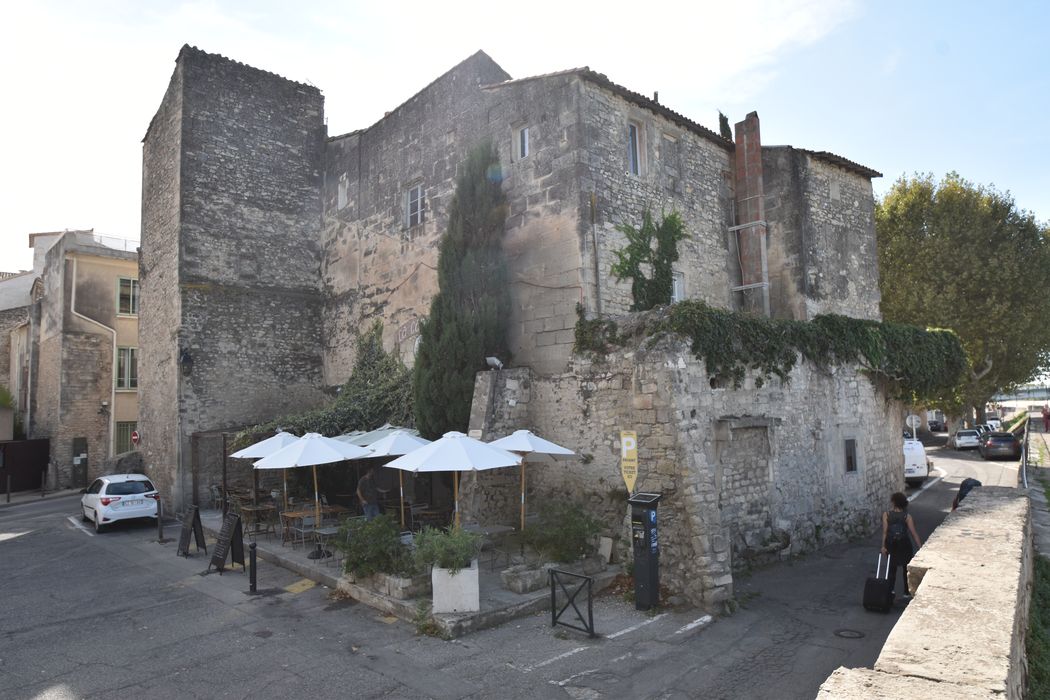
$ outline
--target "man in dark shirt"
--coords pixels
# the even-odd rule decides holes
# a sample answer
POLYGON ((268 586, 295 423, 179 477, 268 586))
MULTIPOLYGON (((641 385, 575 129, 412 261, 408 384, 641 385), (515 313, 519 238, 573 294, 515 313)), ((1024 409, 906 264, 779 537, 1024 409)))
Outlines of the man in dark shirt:
POLYGON ((375 484, 373 470, 370 466, 359 482, 357 490, 357 495, 362 506, 364 516, 369 520, 373 519, 380 514, 378 489, 375 484))

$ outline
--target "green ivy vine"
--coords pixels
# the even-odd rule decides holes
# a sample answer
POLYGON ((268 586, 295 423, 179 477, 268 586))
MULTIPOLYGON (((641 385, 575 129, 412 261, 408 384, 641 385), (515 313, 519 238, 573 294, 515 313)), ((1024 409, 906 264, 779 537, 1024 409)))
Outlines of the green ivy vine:
POLYGON ((642 218, 642 225, 639 229, 625 222, 615 228, 625 235, 628 242, 624 249, 613 251, 617 259, 611 268, 611 273, 619 281, 631 279, 633 303, 630 311, 643 311, 670 303, 673 289, 673 273, 672 264, 679 259, 677 243, 687 237, 681 216, 676 212, 664 216, 658 224, 654 223, 650 209, 645 209, 642 218), (642 268, 643 264, 651 270, 651 276, 647 278, 642 268))

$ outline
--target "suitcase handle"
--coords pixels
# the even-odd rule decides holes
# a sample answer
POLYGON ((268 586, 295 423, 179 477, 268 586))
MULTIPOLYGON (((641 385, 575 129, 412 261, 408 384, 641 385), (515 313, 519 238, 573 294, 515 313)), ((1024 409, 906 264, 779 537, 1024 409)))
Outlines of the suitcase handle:
POLYGON ((876 572, 876 578, 889 578, 890 564, 890 558, 891 558, 889 554, 886 555, 886 567, 884 576, 880 576, 880 571, 882 567, 882 556, 881 551, 878 557, 876 572))

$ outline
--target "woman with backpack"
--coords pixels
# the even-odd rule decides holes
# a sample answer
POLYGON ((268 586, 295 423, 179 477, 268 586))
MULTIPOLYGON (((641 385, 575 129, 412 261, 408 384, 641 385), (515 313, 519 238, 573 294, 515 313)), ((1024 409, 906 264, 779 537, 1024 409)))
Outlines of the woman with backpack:
POLYGON ((912 517, 907 513, 908 499, 903 493, 897 492, 891 495, 891 510, 885 511, 882 516, 883 530, 883 543, 881 552, 890 556, 891 570, 889 578, 891 582, 895 581, 897 568, 900 566, 904 591, 904 600, 911 597, 907 581, 907 566, 914 554, 912 539, 914 539, 915 547, 921 547, 922 542, 916 530, 912 517))

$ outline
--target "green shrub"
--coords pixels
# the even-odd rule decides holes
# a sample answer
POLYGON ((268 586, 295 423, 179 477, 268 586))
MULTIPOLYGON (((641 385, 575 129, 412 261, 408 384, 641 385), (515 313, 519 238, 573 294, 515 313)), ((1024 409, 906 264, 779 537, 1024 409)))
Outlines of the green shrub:
POLYGON ((590 555, 596 551, 595 538, 601 530, 601 523, 589 515, 578 505, 571 503, 549 503, 540 508, 538 523, 527 527, 523 534, 523 538, 526 544, 549 559, 559 562, 571 562, 590 555))
POLYGON ((1026 642, 1029 671, 1027 696, 1033 698, 1050 697, 1050 562, 1036 555, 1032 596, 1030 607, 1029 629, 1026 642))
POLYGON ((411 557, 406 548, 401 542, 399 528, 394 519, 386 515, 381 515, 371 520, 350 519, 341 526, 334 545, 345 553, 344 571, 359 577, 368 577, 380 572, 399 575, 411 575, 415 573, 411 557))
POLYGON ((449 570, 452 575, 469 566, 480 550, 481 538, 475 534, 456 527, 445 530, 425 526, 415 539, 414 560, 418 566, 433 566, 449 570))

